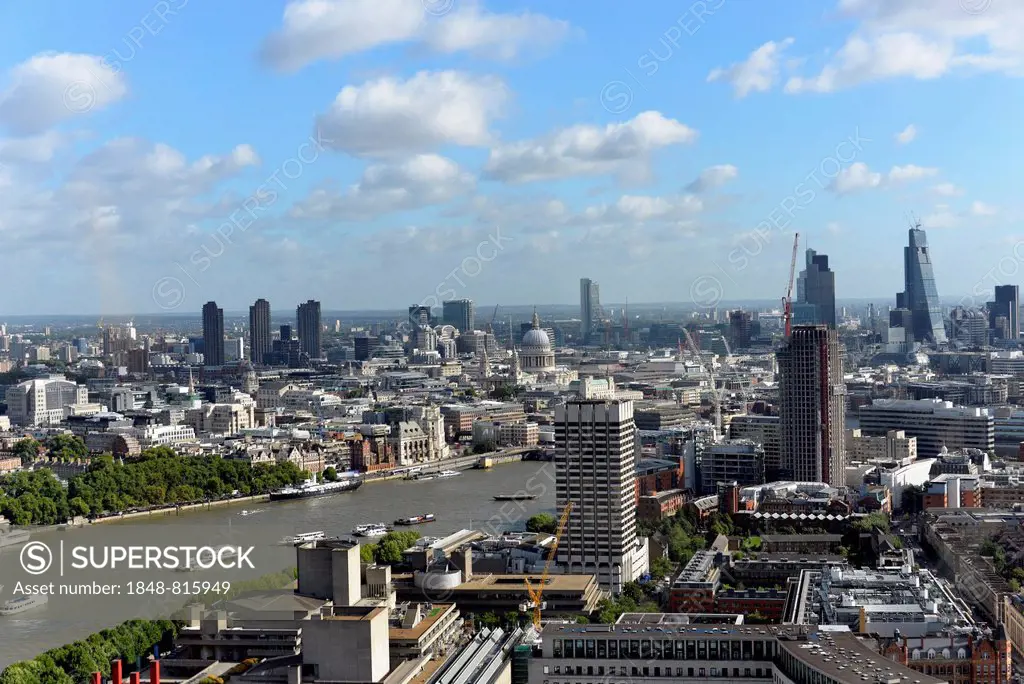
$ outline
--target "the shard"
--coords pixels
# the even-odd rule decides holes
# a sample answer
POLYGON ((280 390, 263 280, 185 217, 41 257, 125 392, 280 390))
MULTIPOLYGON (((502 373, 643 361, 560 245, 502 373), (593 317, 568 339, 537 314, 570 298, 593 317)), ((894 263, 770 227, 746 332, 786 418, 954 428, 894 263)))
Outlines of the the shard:
POLYGON ((942 344, 947 341, 926 233, 916 225, 909 230, 909 245, 904 248, 905 290, 897 295, 897 309, 909 309, 912 328, 912 341, 922 343, 942 344))

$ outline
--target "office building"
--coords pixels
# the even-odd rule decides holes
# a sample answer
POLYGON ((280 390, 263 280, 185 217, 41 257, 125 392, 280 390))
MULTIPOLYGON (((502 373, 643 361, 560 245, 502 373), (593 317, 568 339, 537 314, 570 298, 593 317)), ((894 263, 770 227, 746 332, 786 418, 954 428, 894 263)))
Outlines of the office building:
POLYGON ((842 348, 835 330, 823 325, 794 326, 791 336, 777 354, 780 378, 780 432, 783 469, 791 480, 809 482, 824 482, 834 485, 844 485, 845 453, 845 386, 843 380, 842 348))
POLYGON ((310 300, 298 306, 296 314, 299 345, 301 352, 305 354, 311 359, 322 359, 322 338, 321 305, 319 301, 310 300))
POLYGON ((204 352, 204 366, 222 366, 224 362, 224 343, 225 339, 223 311, 213 300, 204 305, 202 311, 204 352))
POLYGON ((805 257, 805 269, 801 272, 797 281, 797 301, 794 307, 794 322, 798 324, 823 324, 832 328, 836 328, 835 275, 829 268, 827 255, 819 255, 812 249, 807 249, 805 257))
POLYGON ((443 302, 443 323, 454 327, 461 332, 466 332, 475 330, 475 306, 473 301, 469 299, 460 299, 458 300, 451 300, 443 302))
POLYGON ((271 325, 270 320, 271 316, 269 302, 264 299, 259 299, 249 308, 249 321, 250 343, 249 359, 254 364, 265 364, 264 355, 272 351, 271 332, 271 325))
POLYGON ((600 301, 598 283, 594 282, 588 278, 582 278, 580 282, 581 322, 581 335, 585 343, 589 343, 594 335, 599 323, 600 301))
POLYGON ((907 342, 942 344, 947 341, 933 269, 933 265, 925 231, 915 226, 909 230, 909 244, 904 249, 905 290, 897 295, 897 308, 904 308, 910 310, 911 326, 907 342))
POLYGON ((949 339, 970 346, 986 346, 989 342, 989 316, 982 310, 972 309, 956 305, 950 312, 950 330, 949 339))
POLYGON ((750 346, 751 339, 752 313, 741 310, 734 310, 729 313, 729 342, 732 347, 742 349, 750 346))
POLYGON ((433 325, 433 317, 431 311, 431 307, 418 305, 408 307, 409 319, 410 324, 414 327, 424 325, 433 325))
POLYGON ((740 440, 724 440, 706 447, 701 458, 700 468, 701 484, 701 491, 706 494, 714 494, 718 492, 718 484, 722 482, 734 482, 740 486, 751 486, 765 483, 765 451, 761 445, 749 439, 740 440))
POLYGON ((88 403, 88 389, 83 385, 78 385, 62 376, 53 375, 46 378, 40 378, 24 381, 7 389, 5 395, 7 406, 7 414, 14 425, 32 427, 57 424, 64 420, 69 407, 88 403))
POLYGON ((860 428, 864 435, 884 436, 891 430, 901 430, 909 437, 915 437, 917 441, 917 453, 920 458, 935 458, 944 446, 951 450, 971 448, 987 452, 993 451, 995 447, 995 418, 986 408, 955 406, 952 402, 935 399, 907 400, 877 400, 860 408, 860 428))
POLYGON ((1019 287, 1015 285, 996 285, 994 295, 994 301, 988 303, 989 317, 989 328, 994 331, 994 336, 999 339, 1020 339, 1019 310, 1019 287))
POLYGON ((728 435, 730 439, 749 439, 759 444, 764 448, 765 477, 770 481, 780 479, 781 464, 781 441, 779 416, 749 415, 733 416, 728 422, 728 435))
POLYGON ((646 540, 638 538, 636 528, 635 461, 639 448, 633 416, 633 402, 629 400, 585 400, 575 399, 557 407, 555 415, 556 461, 556 498, 559 511, 571 502, 573 506, 558 552, 558 561, 569 574, 595 574, 601 587, 616 594, 621 593, 623 585, 640 577, 648 568, 646 540))

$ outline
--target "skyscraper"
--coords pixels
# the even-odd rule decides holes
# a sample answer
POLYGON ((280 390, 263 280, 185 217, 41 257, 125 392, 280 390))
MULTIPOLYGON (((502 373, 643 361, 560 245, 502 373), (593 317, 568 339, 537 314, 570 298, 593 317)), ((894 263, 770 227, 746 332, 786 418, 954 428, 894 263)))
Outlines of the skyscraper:
POLYGON ((420 305, 415 305, 408 308, 409 316, 409 322, 414 328, 421 325, 432 325, 432 316, 431 307, 420 305))
POLYGON ((270 303, 264 299, 258 299, 249 309, 249 320, 250 344, 249 359, 254 364, 264 364, 264 355, 272 351, 270 315, 270 303))
POLYGON ((989 315, 989 328, 996 331, 996 337, 1003 339, 1020 339, 1019 310, 1019 287, 1015 285, 996 285, 994 301, 988 303, 989 315))
POLYGON ((596 575, 602 588, 618 594, 625 583, 635 580, 647 570, 647 543, 636 535, 635 458, 638 448, 632 400, 590 400, 572 399, 555 409, 556 454, 556 501, 560 511, 571 501, 573 506, 558 552, 558 561, 570 573, 596 575))
POLYGON ((307 354, 310 359, 320 359, 322 355, 322 337, 321 306, 319 301, 309 300, 297 307, 297 331, 301 353, 307 354))
POLYGON ((204 305, 202 310, 204 351, 204 365, 209 366, 223 366, 225 354, 224 355, 225 341, 223 311, 213 300, 204 305))
POLYGON ((599 285, 588 278, 581 278, 580 283, 581 313, 581 334, 584 342, 589 342, 594 332, 599 314, 600 308, 599 285))
POLYGON ((796 481, 820 482, 841 486, 845 480, 845 408, 846 390, 843 380, 843 351, 836 331, 823 325, 794 326, 791 336, 777 354, 780 379, 780 431, 782 467, 786 477, 796 481))
POLYGON ((475 306, 473 301, 469 299, 461 299, 457 300, 451 300, 443 302, 443 323, 454 327, 463 333, 475 330, 475 306))
POLYGON ((897 295, 897 308, 905 308, 911 311, 912 335, 908 342, 943 344, 947 341, 932 264, 925 231, 915 226, 909 230, 909 245, 904 248, 905 290, 897 295))
POLYGON ((805 268, 799 275, 797 282, 797 302, 794 307, 794 323, 799 324, 822 324, 835 328, 837 324, 835 298, 835 274, 829 268, 827 255, 819 255, 812 249, 806 249, 805 268))

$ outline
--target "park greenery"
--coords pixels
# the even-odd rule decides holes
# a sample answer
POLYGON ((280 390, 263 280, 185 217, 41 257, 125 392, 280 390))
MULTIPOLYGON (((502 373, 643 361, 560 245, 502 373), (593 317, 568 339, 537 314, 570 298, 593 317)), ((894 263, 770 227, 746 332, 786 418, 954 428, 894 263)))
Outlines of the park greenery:
POLYGON ((595 619, 597 623, 614 624, 623 613, 652 613, 663 612, 656 597, 646 585, 642 585, 634 582, 624 584, 622 593, 616 597, 604 599, 598 603, 595 619))
POLYGON ((241 496, 264 494, 281 487, 302 482, 308 476, 291 462, 251 465, 245 461, 224 459, 218 456, 181 457, 168 447, 154 447, 122 465, 106 454, 92 459, 86 472, 69 478, 66 489, 48 469, 16 473, 0 478, 0 514, 16 525, 53 524, 62 522, 73 516, 92 516, 160 506, 196 503, 230 496, 236 492, 241 496))
POLYGON ((413 531, 392 531, 383 536, 379 541, 373 544, 360 544, 361 561, 365 563, 375 563, 384 565, 399 564, 403 562, 403 552, 414 545, 421 535, 413 531))
POLYGON ((144 620, 132 619, 112 629, 104 630, 74 643, 49 650, 32 660, 15 663, 7 667, 0 676, 0 684, 85 684, 91 680, 91 673, 98 671, 109 677, 112 661, 119 659, 131 664, 144 657, 156 645, 169 646, 176 634, 175 624, 167 620, 144 620))

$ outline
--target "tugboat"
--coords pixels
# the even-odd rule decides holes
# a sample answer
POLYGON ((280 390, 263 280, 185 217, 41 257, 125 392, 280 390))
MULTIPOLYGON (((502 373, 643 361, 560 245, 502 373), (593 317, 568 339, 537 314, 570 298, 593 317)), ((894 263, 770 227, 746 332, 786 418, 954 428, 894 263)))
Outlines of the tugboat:
POLYGON ((431 513, 430 513, 408 518, 400 518, 395 521, 395 525, 409 526, 414 525, 430 523, 435 521, 435 516, 431 513))
POLYGON ((494 501, 527 501, 536 499, 538 495, 524 493, 520 493, 495 495, 493 498, 494 501))

